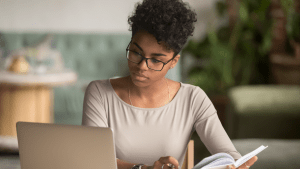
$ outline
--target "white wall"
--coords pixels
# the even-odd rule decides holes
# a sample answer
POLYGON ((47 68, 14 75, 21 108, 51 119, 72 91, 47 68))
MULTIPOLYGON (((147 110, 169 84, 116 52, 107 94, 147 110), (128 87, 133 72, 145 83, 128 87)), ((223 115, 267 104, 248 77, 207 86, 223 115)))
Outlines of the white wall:
MULTIPOLYGON (((142 0, 0 0, 0 31, 51 31, 55 32, 59 31, 78 32, 109 32, 124 33, 128 32, 129 24, 128 26, 127 19, 134 9, 134 4, 142 0)), ((194 38, 198 38, 202 36, 205 31, 207 21, 208 22, 215 22, 215 17, 216 15, 213 8, 215 0, 184 0, 184 2, 188 2, 196 11, 198 15, 198 21, 196 24, 196 29, 194 34, 194 38)))

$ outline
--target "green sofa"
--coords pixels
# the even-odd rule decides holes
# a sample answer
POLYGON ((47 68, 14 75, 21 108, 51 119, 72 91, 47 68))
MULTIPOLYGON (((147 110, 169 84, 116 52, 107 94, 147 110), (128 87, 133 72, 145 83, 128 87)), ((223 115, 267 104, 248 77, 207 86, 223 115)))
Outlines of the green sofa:
MULTIPOLYGON (((78 76, 78 80, 75 84, 71 85, 56 87, 54 89, 54 123, 81 125, 83 102, 85 87, 93 80, 113 78, 119 76, 125 76, 129 74, 128 70, 127 61, 125 54, 125 50, 131 38, 131 33, 125 34, 117 34, 109 33, 111 34, 97 33, 66 33, 62 32, 58 33, 44 32, 45 33, 35 32, 28 33, 16 32, 0 32, 0 49, 4 55, 9 55, 10 52, 20 49, 24 47, 33 46, 42 41, 48 34, 52 34, 51 47, 61 52, 64 62, 66 68, 74 70, 78 76)), ((180 63, 176 67, 168 72, 167 77, 173 80, 180 81, 180 63)))
POLYGON ((227 117, 225 128, 237 150, 243 155, 244 155, 262 145, 268 146, 269 147, 258 155, 258 160, 251 169, 283 169, 287 168, 296 169, 300 168, 300 163, 299 159, 300 153, 300 85, 253 85, 251 86, 240 86, 232 88, 228 93, 230 104, 228 105, 226 113, 227 117))
POLYGON ((240 86, 231 89, 228 94, 230 101, 226 114, 227 115, 226 120, 227 124, 226 125, 227 132, 232 139, 251 138, 263 138, 296 139, 300 139, 300 90, 300 86, 295 85, 290 86, 286 85, 254 85, 252 86, 240 86))
MULTIPOLYGON (((278 85, 251 85, 249 86, 239 86, 231 88, 228 93, 229 101, 225 113, 226 117, 224 127, 227 133, 231 139, 238 152, 244 155, 254 150, 262 145, 269 147, 258 155, 258 161, 250 169, 285 169, 287 168, 296 169, 300 168, 300 159, 299 161, 300 152, 300 86, 296 85, 292 86, 278 85)), ((204 158, 211 155, 199 138, 196 132, 191 136, 195 143, 195 164, 204 158)))

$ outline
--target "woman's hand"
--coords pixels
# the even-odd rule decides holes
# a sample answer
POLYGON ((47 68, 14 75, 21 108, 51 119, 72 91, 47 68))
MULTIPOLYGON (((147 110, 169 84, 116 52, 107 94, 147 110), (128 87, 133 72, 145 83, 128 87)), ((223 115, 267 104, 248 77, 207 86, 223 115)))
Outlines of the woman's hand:
POLYGON ((166 156, 168 157, 162 157, 157 161, 154 162, 153 166, 148 166, 147 169, 172 169, 171 165, 175 166, 172 168, 175 169, 179 169, 179 167, 180 167, 178 162, 175 158, 171 156, 166 156))
MULTIPOLYGON (((237 169, 249 169, 250 167, 251 166, 256 162, 258 158, 256 157, 258 156, 255 156, 253 157, 239 167, 237 169)), ((228 164, 227 169, 236 169, 233 165, 229 165, 228 164)))

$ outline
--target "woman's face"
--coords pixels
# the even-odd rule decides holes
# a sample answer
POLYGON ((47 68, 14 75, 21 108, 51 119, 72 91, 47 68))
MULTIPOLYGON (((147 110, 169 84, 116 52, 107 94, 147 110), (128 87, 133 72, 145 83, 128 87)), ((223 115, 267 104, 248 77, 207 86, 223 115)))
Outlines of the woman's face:
MULTIPOLYGON (((133 37, 129 47, 129 50, 136 52, 140 54, 146 58, 152 58, 162 62, 167 63, 161 71, 156 71, 148 68, 145 59, 138 64, 132 62, 128 60, 128 64, 131 78, 134 84, 141 87, 145 87, 156 83, 160 83, 164 78, 170 68, 175 66, 180 56, 178 55, 172 60, 169 63, 168 61, 173 58, 174 52, 171 50, 167 50, 165 46, 161 44, 158 44, 156 38, 152 35, 145 31, 138 31, 133 37)), ((148 64, 150 61, 148 59, 148 64)))

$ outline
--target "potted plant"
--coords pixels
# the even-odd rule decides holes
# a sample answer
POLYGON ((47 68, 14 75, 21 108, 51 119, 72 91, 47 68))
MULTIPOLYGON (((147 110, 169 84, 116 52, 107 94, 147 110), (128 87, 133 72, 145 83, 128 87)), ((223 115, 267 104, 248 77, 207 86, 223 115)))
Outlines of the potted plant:
MULTIPOLYGON (((295 8, 295 6, 297 6, 294 1, 291 2, 293 2, 291 6, 287 6, 286 8, 288 8, 289 12, 286 12, 288 16, 287 29, 287 31, 288 37, 290 41, 289 41, 292 46, 294 50, 294 57, 295 55, 296 59, 300 59, 300 11, 297 11, 295 8)), ((296 2, 298 2, 297 0, 296 2)))
MULTIPOLYGON (((254 0, 250 1, 246 0, 241 0, 239 5, 240 5, 238 18, 237 18, 232 30, 231 30, 229 25, 223 25, 214 30, 212 29, 207 33, 204 39, 200 41, 190 40, 187 45, 183 50, 182 55, 191 55, 193 59, 193 64, 188 73, 188 82, 201 87, 208 95, 217 109, 222 123, 225 120, 224 111, 228 100, 226 95, 228 90, 229 89, 234 86, 252 84, 264 84, 268 83, 268 55, 271 45, 271 22, 267 14, 270 1, 266 1, 254 0)), ((217 5, 220 16, 224 16, 226 13, 227 5, 223 1, 218 1, 217 5)))
POLYGON ((273 52, 270 57, 272 76, 273 77, 272 82, 278 84, 300 84, 300 20, 299 2, 292 0, 281 0, 280 3, 282 9, 284 13, 284 17, 285 17, 287 21, 285 26, 287 38, 285 45, 286 46, 285 51, 279 53, 273 52))

